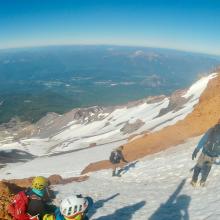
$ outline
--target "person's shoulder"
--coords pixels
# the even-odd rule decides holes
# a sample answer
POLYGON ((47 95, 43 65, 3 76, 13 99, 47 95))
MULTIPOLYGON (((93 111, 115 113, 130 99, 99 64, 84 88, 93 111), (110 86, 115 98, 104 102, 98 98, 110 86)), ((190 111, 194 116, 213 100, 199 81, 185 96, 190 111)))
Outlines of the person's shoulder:
POLYGON ((83 220, 89 220, 88 216, 86 214, 83 218, 83 220))
POLYGON ((28 188, 24 190, 25 194, 28 195, 33 194, 32 190, 29 186, 28 188))
POLYGON ((30 199, 35 200, 42 200, 42 197, 41 197, 35 193, 32 189, 29 189, 28 193, 26 194, 28 195, 30 199))
POLYGON ((55 211, 55 214, 56 220, 64 220, 64 218, 61 213, 59 208, 58 207, 55 211))
POLYGON ((25 194, 31 199, 39 199, 40 197, 31 189, 33 188, 29 188, 25 190, 25 194))
POLYGON ((122 153, 122 151, 120 150, 116 150, 117 155, 121 155, 122 153))
POLYGON ((214 127, 214 129, 218 132, 220 132, 220 124, 216 124, 214 127))

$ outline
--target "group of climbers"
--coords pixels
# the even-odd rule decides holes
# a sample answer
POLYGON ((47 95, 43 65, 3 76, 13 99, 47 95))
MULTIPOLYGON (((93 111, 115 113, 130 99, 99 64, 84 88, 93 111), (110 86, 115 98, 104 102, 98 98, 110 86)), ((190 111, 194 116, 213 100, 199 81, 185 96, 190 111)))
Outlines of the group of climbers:
POLYGON ((62 200, 60 204, 60 207, 56 207, 52 202, 48 189, 48 180, 44 177, 38 176, 33 179, 31 187, 24 191, 22 191, 15 195, 12 202, 8 205, 8 212, 13 218, 13 220, 89 220, 86 214, 92 205, 94 201, 89 197, 84 197, 81 195, 72 195, 62 200))
MULTIPOLYGON (((31 187, 25 190, 20 192, 14 196, 13 201, 9 205, 7 209, 8 213, 12 216, 13 220, 88 220, 87 214, 89 210, 93 205, 93 201, 91 197, 84 197, 81 195, 72 195, 62 200, 59 207, 53 205, 51 196, 48 188, 49 184, 48 180, 44 177, 38 176, 33 179, 31 187)), ((110 161, 113 165, 113 176, 120 176, 120 172, 116 173, 117 167, 121 161, 128 163, 125 159, 122 152, 124 146, 120 146, 112 151, 110 158, 110 161)))
MULTIPOLYGON (((49 182, 46 178, 41 176, 38 176, 33 179, 31 187, 24 191, 22 191, 15 195, 12 202, 8 205, 8 212, 13 218, 13 220, 88 220, 87 214, 93 203, 92 197, 84 197, 81 195, 72 195, 62 200, 59 207, 53 205, 50 193, 48 189, 49 182)), ((116 173, 116 169, 121 161, 128 163, 125 159, 122 152, 124 146, 120 146, 112 151, 110 157, 110 161, 113 165, 113 171, 112 176, 120 176, 120 172, 116 173)))

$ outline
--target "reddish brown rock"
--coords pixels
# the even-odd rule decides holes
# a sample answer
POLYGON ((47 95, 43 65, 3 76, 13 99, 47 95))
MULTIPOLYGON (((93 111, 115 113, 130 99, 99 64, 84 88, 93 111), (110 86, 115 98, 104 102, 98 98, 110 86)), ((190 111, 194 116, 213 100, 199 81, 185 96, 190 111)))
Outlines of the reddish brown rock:
POLYGON ((12 199, 14 194, 23 189, 23 188, 20 187, 14 184, 12 184, 5 182, 0 182, 0 219, 3 220, 12 220, 11 216, 7 213, 7 207, 10 202, 12 199))

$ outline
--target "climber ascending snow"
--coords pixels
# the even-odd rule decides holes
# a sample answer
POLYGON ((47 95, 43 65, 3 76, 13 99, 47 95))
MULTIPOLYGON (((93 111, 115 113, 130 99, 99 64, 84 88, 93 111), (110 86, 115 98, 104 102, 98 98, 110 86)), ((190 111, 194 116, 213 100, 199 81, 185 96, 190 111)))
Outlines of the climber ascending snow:
POLYGON ((116 176, 120 177, 120 173, 117 173, 117 167, 121 160, 122 161, 126 163, 128 163, 127 159, 126 161, 125 159, 122 152, 124 147, 122 146, 119 147, 112 151, 109 159, 110 161, 113 165, 113 169, 112 176, 116 176))
POLYGON ((219 155, 220 157, 220 120, 219 120, 216 125, 209 129, 201 139, 194 151, 192 155, 192 159, 194 160, 201 148, 203 150, 202 151, 194 168, 194 171, 191 183, 194 188, 197 184, 197 182, 199 174, 201 173, 200 186, 205 186, 206 181, 210 171, 213 164, 216 160, 219 155))

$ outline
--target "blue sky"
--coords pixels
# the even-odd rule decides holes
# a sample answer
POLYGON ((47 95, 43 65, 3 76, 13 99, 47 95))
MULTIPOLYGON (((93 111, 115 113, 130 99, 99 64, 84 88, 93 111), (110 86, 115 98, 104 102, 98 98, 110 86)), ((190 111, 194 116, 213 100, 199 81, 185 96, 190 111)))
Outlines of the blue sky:
POLYGON ((214 0, 136 0, 53 0, 0 0, 0 48, 4 48, 47 45, 74 44, 103 44, 132 45, 156 47, 169 48, 200 52, 220 55, 220 0, 214 0))

